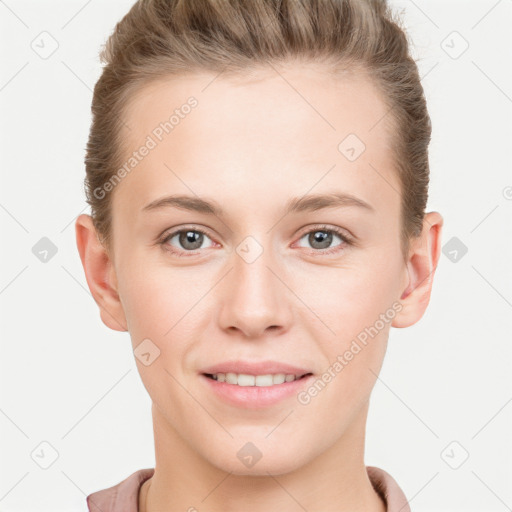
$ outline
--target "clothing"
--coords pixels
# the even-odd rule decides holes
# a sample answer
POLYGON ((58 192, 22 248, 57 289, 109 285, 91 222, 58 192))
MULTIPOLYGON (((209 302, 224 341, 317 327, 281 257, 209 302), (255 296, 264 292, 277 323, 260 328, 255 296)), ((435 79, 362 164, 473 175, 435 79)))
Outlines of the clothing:
MULTIPOLYGON (((141 485, 154 474, 154 469, 150 468, 146 468, 137 471, 133 473, 123 481, 109 488, 95 492, 87 496, 87 504, 89 512, 138 512, 138 496, 141 485)), ((411 512, 406 498, 403 492, 391 475, 385 471, 375 466, 367 466, 366 468, 371 482, 374 488, 387 504, 387 512, 411 512)))

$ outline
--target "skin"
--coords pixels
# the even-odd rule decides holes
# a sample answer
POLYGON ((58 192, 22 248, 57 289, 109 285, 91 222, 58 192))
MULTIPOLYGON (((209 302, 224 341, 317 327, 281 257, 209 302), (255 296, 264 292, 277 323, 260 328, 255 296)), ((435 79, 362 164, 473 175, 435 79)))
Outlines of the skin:
POLYGON ((153 82, 133 97, 124 117, 131 130, 124 133, 130 155, 169 114, 193 95, 200 104, 113 189, 112 251, 100 245, 89 215, 80 215, 76 222, 77 244, 87 280, 105 325, 114 330, 129 330, 133 350, 147 337, 160 349, 160 356, 148 366, 135 359, 143 383, 152 400, 156 460, 155 475, 141 488, 147 512, 183 510, 238 511, 383 512, 386 506, 371 486, 364 463, 365 430, 369 399, 385 355, 390 327, 404 328, 420 320, 428 304, 440 250, 443 219, 438 212, 427 212, 421 236, 412 241, 410 253, 403 258, 400 249, 400 187, 390 147, 389 117, 378 123, 388 110, 376 89, 361 73, 335 79, 315 65, 295 63, 237 78, 198 74, 153 82), (308 368, 319 378, 365 329, 396 303, 402 308, 306 406, 298 402, 296 396, 259 410, 231 406, 212 394, 199 376, 201 368, 230 359, 276 360, 308 368), (284 206, 291 197, 334 192, 349 193, 370 204, 374 211, 350 205, 284 215, 284 206), (225 210, 222 217, 170 207, 151 212, 140 211, 149 202, 171 194, 185 194, 214 200, 225 210), (159 235, 198 227, 208 231, 199 249, 193 250, 177 236, 158 246, 159 235), (311 238, 323 223, 353 235, 355 243, 348 245, 334 233, 327 249, 311 238), (356 133, 367 149, 352 163, 337 148, 349 133, 356 133), (263 253, 250 264, 235 250, 248 235, 258 241, 263 253), (236 452, 249 441, 261 451, 263 457, 250 469, 240 462, 236 452), (165 248, 185 254, 180 258, 165 248))

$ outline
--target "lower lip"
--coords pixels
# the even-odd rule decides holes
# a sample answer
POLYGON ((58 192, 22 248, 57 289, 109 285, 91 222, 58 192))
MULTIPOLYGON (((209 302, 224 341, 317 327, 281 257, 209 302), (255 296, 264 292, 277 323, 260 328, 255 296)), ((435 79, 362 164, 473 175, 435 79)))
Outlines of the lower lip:
POLYGON ((218 381, 201 374, 200 376, 217 396, 232 405, 243 408, 254 409, 266 407, 276 404, 285 399, 297 394, 310 383, 314 375, 309 375, 295 381, 269 386, 240 386, 218 381))

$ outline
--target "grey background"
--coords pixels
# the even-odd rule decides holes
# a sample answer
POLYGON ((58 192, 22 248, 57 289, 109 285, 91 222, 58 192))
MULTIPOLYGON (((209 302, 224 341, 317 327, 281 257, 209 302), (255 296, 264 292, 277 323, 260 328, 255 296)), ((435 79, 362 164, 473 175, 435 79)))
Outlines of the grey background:
MULTIPOLYGON (((101 323, 98 309, 88 290, 75 242, 74 219, 87 210, 83 191, 84 149, 89 129, 92 89, 100 73, 98 51, 118 20, 129 10, 132 0, 42 1, 0 0, 1 67, 0 78, 0 225, 2 229, 0 289, 0 434, 0 512, 85 510, 85 494, 116 484, 138 469, 154 466, 150 401, 137 373, 128 333, 112 332, 101 323)), ((421 321, 408 329, 392 329, 387 356, 372 396, 367 433, 366 464, 379 466, 389 472, 403 489, 414 511, 512 511, 512 387, 510 374, 512 346, 512 159, 510 151, 512 136, 512 0, 453 1, 403 0, 391 2, 403 11, 427 95, 433 125, 429 211, 438 210, 444 217, 443 250, 429 307, 421 321)))

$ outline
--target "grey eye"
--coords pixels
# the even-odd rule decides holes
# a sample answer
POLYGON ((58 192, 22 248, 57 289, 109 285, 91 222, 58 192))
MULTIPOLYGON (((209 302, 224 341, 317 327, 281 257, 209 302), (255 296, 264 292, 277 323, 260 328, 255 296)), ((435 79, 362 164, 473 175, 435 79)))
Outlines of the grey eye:
POLYGON ((329 248, 333 247, 331 245, 334 236, 341 240, 340 245, 343 241, 340 236, 336 234, 330 230, 319 229, 315 229, 304 235, 301 239, 307 238, 307 243, 311 244, 311 248, 320 250, 329 248))
MULTIPOLYGON (((205 234, 201 232, 196 230, 189 229, 175 232, 167 237, 166 241, 170 242, 177 237, 179 245, 176 249, 182 249, 188 251, 192 251, 196 250, 201 249, 204 241, 209 238, 205 234)), ((177 247, 171 243, 173 247, 177 247)))

